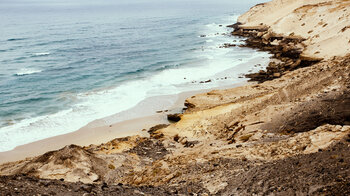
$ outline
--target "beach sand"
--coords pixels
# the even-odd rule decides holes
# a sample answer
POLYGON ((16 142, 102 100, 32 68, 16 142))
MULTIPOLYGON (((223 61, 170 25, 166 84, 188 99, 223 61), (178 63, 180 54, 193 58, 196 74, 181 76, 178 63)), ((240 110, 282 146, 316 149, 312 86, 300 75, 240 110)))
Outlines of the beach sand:
MULTIPOLYGON (((113 139, 137 135, 144 136, 148 136, 148 133, 141 130, 147 130, 152 127, 159 124, 169 124, 166 114, 179 113, 183 112, 184 104, 185 100, 195 95, 215 90, 220 90, 234 88, 240 86, 247 85, 247 82, 238 82, 230 84, 225 81, 225 85, 199 90, 188 91, 177 94, 151 97, 147 98, 139 103, 135 106, 129 109, 101 119, 97 119, 76 131, 61 135, 18 146, 14 149, 9 151, 0 152, 0 164, 3 163, 21 160, 26 158, 40 155, 48 151, 57 150, 71 144, 86 146, 92 144, 96 145, 107 142, 113 139)), ((259 64, 259 67, 254 67, 254 69, 258 69, 266 67, 269 61, 268 54, 263 57, 257 57, 252 59, 248 62, 241 63, 236 66, 216 74, 211 78, 223 78, 229 76, 231 73, 236 74, 242 72, 241 67, 250 66, 259 64)))
MULTIPOLYGON (((238 83, 232 85, 202 90, 189 91, 178 94, 152 97, 146 99, 142 101, 134 107, 128 110, 106 117, 102 119, 98 119, 90 123, 76 131, 70 133, 57 136, 22 145, 10 151, 0 152, 0 163, 16 161, 31 157, 37 156, 53 150, 57 150, 65 146, 73 144, 81 146, 87 146, 92 144, 97 145, 104 143, 116 138, 120 138, 137 135, 146 137, 150 135, 145 131, 154 126, 161 124, 168 124, 170 123, 167 118, 167 114, 177 113, 181 113, 184 107, 184 103, 186 99, 197 94, 211 91, 214 89, 228 89, 247 84, 245 83, 238 83)), ((224 74, 222 73, 216 76, 221 76, 224 74)))

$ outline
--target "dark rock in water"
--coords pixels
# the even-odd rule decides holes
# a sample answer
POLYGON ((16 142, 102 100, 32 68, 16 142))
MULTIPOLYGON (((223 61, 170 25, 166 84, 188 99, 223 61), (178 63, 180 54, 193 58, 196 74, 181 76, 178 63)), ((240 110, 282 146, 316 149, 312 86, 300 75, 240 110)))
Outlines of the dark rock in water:
POLYGON ((219 25, 219 27, 222 27, 224 25, 219 25))
POLYGON ((208 83, 213 81, 209 79, 209 80, 199 82, 202 83, 208 83))
POLYGON ((237 29, 239 25, 242 25, 242 23, 238 22, 237 23, 230 25, 225 26, 227 27, 237 29))
POLYGON ((161 113, 168 112, 168 110, 160 110, 156 111, 156 113, 161 113))
POLYGON ((219 46, 219 48, 224 48, 235 47, 238 45, 234 44, 224 43, 224 45, 223 46, 219 46))
POLYGON ((200 35, 200 37, 206 37, 206 35, 200 35))
POLYGON ((168 113, 167 118, 169 121, 177 122, 181 120, 181 114, 169 114, 168 113))

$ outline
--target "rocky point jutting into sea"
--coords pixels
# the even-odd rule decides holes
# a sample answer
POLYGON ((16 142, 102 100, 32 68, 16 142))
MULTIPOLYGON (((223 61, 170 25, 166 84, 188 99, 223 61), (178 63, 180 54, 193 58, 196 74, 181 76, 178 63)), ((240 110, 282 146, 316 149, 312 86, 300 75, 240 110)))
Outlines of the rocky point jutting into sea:
POLYGON ((215 90, 188 98, 185 103, 187 107, 184 113, 179 115, 180 120, 169 125, 159 125, 148 130, 149 137, 133 136, 115 139, 100 145, 81 146, 71 145, 56 151, 52 151, 36 157, 1 165, 0 190, 1 195, 33 195, 37 194, 62 195, 142 195, 293 195, 350 195, 350 20, 350 0, 327 0, 274 0, 267 3, 257 5, 239 18, 237 23, 233 25, 233 35, 247 37, 246 44, 242 47, 252 47, 271 52, 273 56, 267 69, 246 76, 256 81, 244 86, 223 90, 215 90))

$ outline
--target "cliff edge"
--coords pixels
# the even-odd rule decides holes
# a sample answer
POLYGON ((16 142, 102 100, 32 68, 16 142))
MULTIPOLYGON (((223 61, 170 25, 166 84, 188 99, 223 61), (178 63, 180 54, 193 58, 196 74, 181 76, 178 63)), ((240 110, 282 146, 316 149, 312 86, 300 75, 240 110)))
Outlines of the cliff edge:
POLYGON ((303 44, 302 56, 316 58, 329 59, 335 56, 344 56, 350 52, 350 1, 346 0, 275 0, 273 1, 256 5, 246 13, 239 17, 238 22, 243 23, 242 28, 247 27, 265 26, 269 29, 269 33, 274 34, 277 36, 296 36, 304 39, 303 44))

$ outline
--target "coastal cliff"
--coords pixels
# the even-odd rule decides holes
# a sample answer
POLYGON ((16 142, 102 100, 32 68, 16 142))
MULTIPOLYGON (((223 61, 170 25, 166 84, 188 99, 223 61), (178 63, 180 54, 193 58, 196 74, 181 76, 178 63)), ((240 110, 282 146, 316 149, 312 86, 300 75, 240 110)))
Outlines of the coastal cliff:
POLYGON ((233 35, 246 37, 246 43, 241 47, 251 47, 272 52, 273 56, 267 69, 246 76, 257 82, 231 89, 215 90, 188 98, 185 103, 187 107, 184 113, 178 116, 180 121, 167 125, 159 125, 148 130, 149 137, 134 136, 115 139, 103 144, 82 147, 73 145, 35 157, 12 163, 7 163, 0 166, 1 175, 0 180, 0 194, 28 194, 49 193, 79 195, 84 193, 99 195, 139 195, 148 194, 167 195, 171 194, 198 195, 250 195, 254 194, 263 195, 343 195, 350 194, 350 96, 350 1, 342 0, 332 1, 312 0, 308 1, 275 0, 255 6, 238 19, 238 23, 233 25, 233 35))
POLYGON ((350 1, 344 0, 336 0, 332 1, 322 0, 293 0, 276 0, 266 3, 257 5, 249 10, 248 12, 239 17, 238 22, 243 24, 247 27, 259 27, 264 26, 268 28, 268 33, 261 36, 266 40, 272 40, 274 44, 278 44, 280 37, 291 38, 296 38, 303 39, 300 45, 296 46, 302 49, 301 56, 307 58, 331 59, 335 56, 346 56, 350 51, 350 1))

